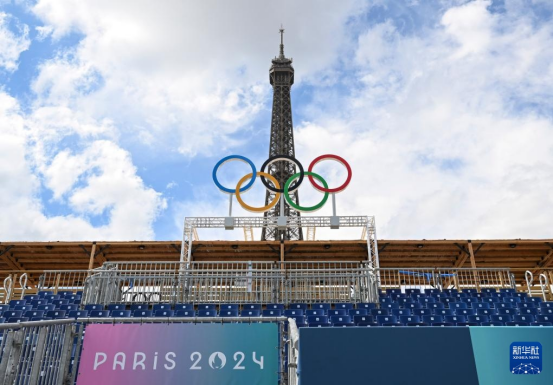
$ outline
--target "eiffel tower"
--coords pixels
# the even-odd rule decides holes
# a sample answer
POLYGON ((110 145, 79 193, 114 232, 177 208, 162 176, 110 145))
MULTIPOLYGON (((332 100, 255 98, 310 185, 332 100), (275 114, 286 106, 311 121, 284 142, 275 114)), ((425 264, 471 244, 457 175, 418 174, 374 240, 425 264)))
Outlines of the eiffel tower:
MULTIPOLYGON (((284 155, 295 157, 295 151, 290 90, 294 82, 294 70, 291 59, 285 57, 283 39, 284 29, 280 28, 281 41, 279 56, 274 58, 269 72, 270 76, 270 83, 273 87, 273 98, 269 156, 284 155)), ((275 228, 263 228, 262 235, 262 240, 303 240, 303 235, 301 227, 279 230, 275 228)), ((296 167, 293 163, 286 161, 278 161, 269 165, 267 172, 276 178, 282 188, 290 176, 296 173, 296 167)), ((300 216, 300 212, 289 206, 282 195, 281 199, 284 203, 284 216, 300 216)), ((281 205, 280 203, 265 213, 265 217, 280 217, 281 205)), ((274 192, 267 191, 265 205, 271 202, 275 196, 274 192)), ((295 203, 300 204, 297 190, 289 195, 295 203)))

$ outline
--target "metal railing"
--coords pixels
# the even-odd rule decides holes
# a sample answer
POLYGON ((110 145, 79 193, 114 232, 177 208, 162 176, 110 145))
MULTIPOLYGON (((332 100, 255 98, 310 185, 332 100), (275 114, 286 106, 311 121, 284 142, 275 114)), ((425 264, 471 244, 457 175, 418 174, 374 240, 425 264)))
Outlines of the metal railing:
POLYGON ((514 277, 508 269, 504 268, 481 268, 483 269, 462 268, 380 268, 377 274, 380 283, 379 287, 383 291, 394 288, 406 289, 411 288, 419 289, 423 290, 432 288, 441 290, 452 289, 462 290, 463 289, 476 289, 479 291, 485 288, 493 288, 497 289, 506 288, 516 288, 514 277))
POLYGON ((525 274, 526 285, 527 291, 530 296, 541 296, 544 301, 553 301, 553 269, 539 269, 533 272, 529 270, 526 271, 525 274))
POLYGON ((288 319, 288 385, 298 385, 298 366, 299 344, 299 333, 298 328, 294 319, 288 319))
POLYGON ((154 263, 109 263, 96 270, 87 279, 83 296, 83 304, 136 303, 220 303, 282 303, 286 304, 298 302, 362 302, 377 301, 377 283, 373 268, 366 262, 267 262, 241 261, 239 262, 203 262, 181 263, 172 262, 154 263))

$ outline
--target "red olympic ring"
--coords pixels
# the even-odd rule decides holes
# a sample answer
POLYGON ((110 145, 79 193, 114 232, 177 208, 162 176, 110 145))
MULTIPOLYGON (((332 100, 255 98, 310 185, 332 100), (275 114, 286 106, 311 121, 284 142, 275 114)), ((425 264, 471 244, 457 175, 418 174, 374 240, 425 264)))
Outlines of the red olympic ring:
POLYGON ((314 159, 309 166, 308 171, 312 172, 315 165, 320 162, 327 159, 332 159, 337 161, 346 167, 348 175, 346 180, 343 184, 336 188, 330 189, 325 188, 318 184, 315 180, 312 175, 307 175, 311 183, 315 188, 317 190, 324 193, 338 193, 344 190, 349 184, 351 180, 352 176, 352 170, 350 166, 345 159, 336 155, 326 154, 327 155, 322 155, 314 159))

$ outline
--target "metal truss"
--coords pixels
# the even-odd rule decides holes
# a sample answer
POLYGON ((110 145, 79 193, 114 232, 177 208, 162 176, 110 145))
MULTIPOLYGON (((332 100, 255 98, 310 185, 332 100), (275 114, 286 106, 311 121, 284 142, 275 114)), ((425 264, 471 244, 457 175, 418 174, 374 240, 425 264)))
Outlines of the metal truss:
POLYGON ((192 245, 194 234, 198 228, 205 228, 234 229, 235 227, 242 228, 261 228, 265 230, 269 229, 273 231, 294 228, 301 229, 302 227, 321 228, 330 228, 335 229, 340 227, 349 228, 363 228, 367 238, 368 261, 372 268, 379 269, 379 260, 375 220, 374 216, 312 216, 290 217, 271 217, 265 216, 263 217, 189 217, 185 218, 180 260, 181 263, 191 262, 192 254, 192 245))

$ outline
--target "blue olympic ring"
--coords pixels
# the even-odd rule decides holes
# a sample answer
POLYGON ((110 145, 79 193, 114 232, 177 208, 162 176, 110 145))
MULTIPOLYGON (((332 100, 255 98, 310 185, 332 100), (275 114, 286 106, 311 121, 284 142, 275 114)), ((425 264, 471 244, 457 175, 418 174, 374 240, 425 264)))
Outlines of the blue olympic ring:
POLYGON ((239 160, 245 162, 249 164, 252 170, 252 177, 248 183, 239 190, 239 192, 244 192, 248 190, 254 183, 256 178, 257 172, 256 168, 252 161, 247 158, 243 156, 237 155, 232 155, 225 157, 218 162, 215 166, 212 174, 213 180, 217 187, 222 191, 226 193, 234 194, 237 188, 229 189, 220 184, 217 178, 217 172, 220 166, 225 163, 232 160, 239 160))

